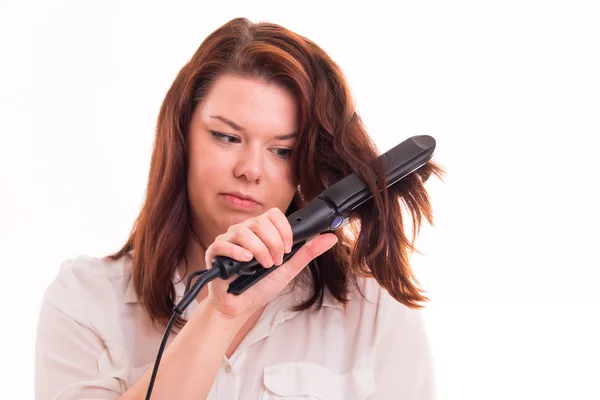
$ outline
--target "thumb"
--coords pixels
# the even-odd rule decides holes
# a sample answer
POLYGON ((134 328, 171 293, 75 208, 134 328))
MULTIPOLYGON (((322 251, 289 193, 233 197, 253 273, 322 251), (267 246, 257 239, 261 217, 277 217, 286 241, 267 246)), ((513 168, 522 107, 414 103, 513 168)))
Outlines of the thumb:
POLYGON ((321 234, 309 240, 300 248, 288 262, 293 272, 299 271, 307 265, 311 261, 319 256, 334 246, 339 241, 336 235, 332 233, 324 233, 326 234, 321 234))
POLYGON ((289 260, 279 267, 257 284, 261 286, 261 290, 268 295, 275 288, 275 292, 279 291, 298 275, 302 269, 306 267, 313 259, 319 256, 331 248, 338 242, 338 238, 332 233, 327 233, 316 236, 305 243, 289 260))

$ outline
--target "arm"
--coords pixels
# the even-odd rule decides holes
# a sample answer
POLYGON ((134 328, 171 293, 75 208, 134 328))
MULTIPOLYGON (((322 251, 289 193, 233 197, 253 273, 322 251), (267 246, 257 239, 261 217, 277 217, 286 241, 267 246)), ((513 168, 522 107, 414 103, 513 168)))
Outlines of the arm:
MULTIPOLYGON (((115 297, 111 293, 114 289, 106 277, 103 267, 74 267, 69 262, 46 294, 38 326, 36 357, 36 399, 117 399, 120 394, 122 400, 144 399, 152 371, 148 371, 126 391, 131 381, 123 339, 118 320, 120 310, 115 297), (100 368, 100 361, 108 360, 108 368, 100 368), (93 323, 88 320, 91 314, 97 317, 93 323)), ((289 260, 242 295, 238 297, 227 292, 230 281, 217 279, 208 284, 208 295, 200 304, 192 317, 165 350, 154 384, 152 400, 167 399, 207 398, 225 353, 239 330, 251 315, 271 300, 312 260, 333 246, 338 241, 335 235, 328 232, 306 242, 289 260)), ((291 227, 281 210, 274 208, 261 215, 232 226, 206 249, 205 259, 206 265, 219 254, 243 261, 241 251, 247 248, 253 254, 258 254, 268 268, 272 265, 265 260, 276 260, 276 255, 284 254, 283 238, 291 238, 291 227), (271 247, 251 239, 256 237, 255 230, 271 247), (230 242, 239 236, 245 238, 241 242, 245 247, 230 242)))
MULTIPOLYGON (((242 322, 224 317, 202 302, 197 309, 194 316, 184 327, 173 341, 165 350, 159 366, 151 399, 205 399, 210 391, 227 349, 241 326, 242 322)), ((144 399, 152 372, 151 367, 132 387, 118 399, 122 400, 144 399)))

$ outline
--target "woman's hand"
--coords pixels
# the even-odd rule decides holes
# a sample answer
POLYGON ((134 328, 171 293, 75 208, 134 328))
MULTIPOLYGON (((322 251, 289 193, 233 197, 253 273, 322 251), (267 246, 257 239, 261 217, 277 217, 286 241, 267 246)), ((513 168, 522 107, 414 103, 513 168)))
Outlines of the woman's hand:
MULTIPOLYGON (((205 262, 208 268, 215 256, 226 256, 236 260, 244 262, 256 258, 261 265, 266 268, 281 264, 284 253, 290 253, 293 237, 291 227, 284 213, 279 208, 272 208, 265 213, 229 227, 225 233, 216 237, 214 242, 208 247, 205 253, 205 262)), ((234 295, 227 292, 229 285, 237 277, 233 277, 228 280, 216 279, 208 283, 208 295, 204 302, 225 317, 234 320, 246 320, 256 311, 266 304, 280 292, 309 262, 334 246, 338 240, 334 233, 320 234, 306 243, 286 262, 276 270, 266 276, 240 295, 234 295)))

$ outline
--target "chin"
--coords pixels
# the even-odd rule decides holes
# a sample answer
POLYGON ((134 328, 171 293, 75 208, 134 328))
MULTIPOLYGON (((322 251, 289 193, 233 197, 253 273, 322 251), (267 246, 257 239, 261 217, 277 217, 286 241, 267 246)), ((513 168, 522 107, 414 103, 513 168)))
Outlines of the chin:
POLYGON ((254 215, 250 214, 246 214, 236 213, 229 212, 227 216, 224 219, 225 229, 226 231, 229 227, 229 226, 241 223, 245 221, 250 218, 254 217, 261 214, 254 215))

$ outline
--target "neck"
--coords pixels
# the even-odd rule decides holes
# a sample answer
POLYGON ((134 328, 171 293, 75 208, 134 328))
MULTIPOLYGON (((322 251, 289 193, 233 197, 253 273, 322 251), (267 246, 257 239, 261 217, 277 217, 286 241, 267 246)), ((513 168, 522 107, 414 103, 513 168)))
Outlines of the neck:
POLYGON ((187 239, 186 252, 185 252, 187 263, 187 267, 186 262, 181 263, 179 267, 179 274, 182 279, 186 280, 188 275, 196 271, 202 270, 206 269, 205 256, 205 252, 207 247, 194 231, 193 229, 187 239), (188 269, 186 274, 186 267, 188 269))

